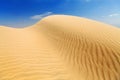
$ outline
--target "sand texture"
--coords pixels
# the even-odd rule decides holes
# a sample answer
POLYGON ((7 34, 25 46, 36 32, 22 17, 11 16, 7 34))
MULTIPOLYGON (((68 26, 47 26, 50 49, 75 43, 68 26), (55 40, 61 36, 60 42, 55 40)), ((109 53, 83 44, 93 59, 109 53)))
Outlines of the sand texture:
POLYGON ((91 20, 83 18, 73 16, 57 15, 52 15, 54 16, 50 16, 46 17, 36 24, 29 27, 23 28, 12 28, 8 27, 0 26, 0 80, 120 80, 120 29, 106 24, 91 20))

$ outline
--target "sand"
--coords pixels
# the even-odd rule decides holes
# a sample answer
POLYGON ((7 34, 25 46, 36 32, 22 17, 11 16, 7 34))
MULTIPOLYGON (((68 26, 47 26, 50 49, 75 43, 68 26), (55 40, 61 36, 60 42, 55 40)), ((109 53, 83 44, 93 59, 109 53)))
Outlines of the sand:
POLYGON ((52 15, 54 16, 50 16, 46 17, 39 22, 34 25, 24 28, 13 28, 2 26, 0 26, 0 80, 120 80, 120 29, 103 23, 83 18, 73 16, 59 15, 52 15))

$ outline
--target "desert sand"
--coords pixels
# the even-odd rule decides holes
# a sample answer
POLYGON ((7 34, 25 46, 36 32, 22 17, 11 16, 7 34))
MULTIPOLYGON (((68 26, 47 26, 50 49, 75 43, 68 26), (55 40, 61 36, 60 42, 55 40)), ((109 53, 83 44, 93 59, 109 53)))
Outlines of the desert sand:
POLYGON ((44 18, 39 22, 29 27, 21 28, 13 28, 2 26, 0 26, 0 80, 120 80, 120 29, 116 27, 92 20, 87 19, 73 16, 59 15, 52 15, 54 16, 49 16, 44 18))

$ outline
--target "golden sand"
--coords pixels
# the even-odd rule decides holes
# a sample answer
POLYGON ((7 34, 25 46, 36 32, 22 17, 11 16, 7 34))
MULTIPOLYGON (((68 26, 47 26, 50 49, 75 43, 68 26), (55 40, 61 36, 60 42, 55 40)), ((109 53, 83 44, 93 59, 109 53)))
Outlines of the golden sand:
POLYGON ((41 21, 34 25, 26 28, 12 28, 1 26, 0 27, 0 80, 120 80, 120 29, 112 26, 95 21, 82 18, 78 17, 61 15, 55 15, 53 16, 49 16, 41 20, 41 21))

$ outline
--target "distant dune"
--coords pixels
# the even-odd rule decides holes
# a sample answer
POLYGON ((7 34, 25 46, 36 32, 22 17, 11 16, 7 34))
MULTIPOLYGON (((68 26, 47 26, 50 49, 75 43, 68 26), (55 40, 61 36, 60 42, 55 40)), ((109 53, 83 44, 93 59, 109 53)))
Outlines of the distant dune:
POLYGON ((24 28, 12 28, 1 26, 0 29, 0 80, 120 80, 120 29, 106 24, 91 20, 73 16, 57 15, 52 15, 54 16, 50 16, 46 17, 36 24, 32 26, 24 28))

